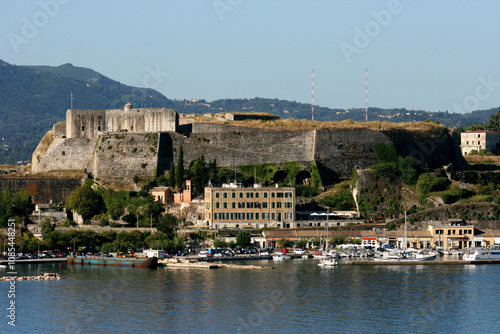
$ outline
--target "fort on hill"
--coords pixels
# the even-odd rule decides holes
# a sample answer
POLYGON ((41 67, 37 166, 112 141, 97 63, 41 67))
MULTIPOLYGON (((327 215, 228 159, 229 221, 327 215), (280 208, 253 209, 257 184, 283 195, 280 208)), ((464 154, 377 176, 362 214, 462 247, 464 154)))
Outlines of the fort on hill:
POLYGON ((151 176, 155 169, 159 174, 167 171, 173 161, 177 165, 178 153, 183 146, 185 166, 203 154, 206 160, 216 159, 218 166, 227 166, 271 163, 300 162, 305 171, 310 164, 316 164, 324 184, 329 184, 341 176, 351 176, 354 168, 366 168, 377 162, 373 148, 376 143, 395 144, 399 156, 416 156, 426 167, 437 168, 451 164, 454 169, 466 169, 468 165, 461 154, 460 149, 444 126, 426 123, 410 123, 399 125, 378 122, 362 123, 347 122, 333 123, 275 119, 264 113, 248 113, 222 117, 212 115, 180 118, 176 111, 164 108, 135 108, 128 103, 123 109, 101 110, 67 110, 65 122, 59 122, 45 135, 32 155, 32 172, 45 172, 63 170, 86 170, 96 178, 106 181, 129 181, 135 176, 151 176))

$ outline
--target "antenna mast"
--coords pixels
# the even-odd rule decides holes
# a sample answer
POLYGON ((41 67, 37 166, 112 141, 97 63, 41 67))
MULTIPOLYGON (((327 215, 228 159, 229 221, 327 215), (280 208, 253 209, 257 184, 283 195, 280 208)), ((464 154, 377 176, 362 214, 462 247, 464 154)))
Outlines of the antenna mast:
POLYGON ((311 120, 315 121, 314 120, 314 67, 312 70, 312 105, 311 116, 311 120))
POLYGON ((368 70, 366 67, 366 80, 365 85, 366 89, 365 96, 365 105, 366 103, 365 110, 365 119, 367 123, 368 121, 368 70))

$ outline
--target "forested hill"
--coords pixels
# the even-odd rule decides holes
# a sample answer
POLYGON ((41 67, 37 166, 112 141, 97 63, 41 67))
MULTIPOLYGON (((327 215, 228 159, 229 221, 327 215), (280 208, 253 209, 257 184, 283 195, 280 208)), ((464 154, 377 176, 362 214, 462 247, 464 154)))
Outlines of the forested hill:
MULTIPOLYGON (((73 95, 73 108, 78 109, 101 109, 122 108, 129 101, 135 106, 162 107, 175 109, 180 113, 195 113, 199 114, 238 111, 248 112, 252 111, 273 113, 283 118, 311 119, 311 104, 267 98, 223 99, 214 101, 196 100, 171 100, 155 90, 124 85, 105 76, 91 69, 65 64, 57 67, 47 66, 15 66, 0 60, 0 164, 11 163, 25 163, 30 161, 32 153, 45 133, 50 130, 56 122, 65 120, 65 113, 71 106, 71 95, 73 95)), ((442 123, 450 127, 466 127, 471 125, 487 123, 491 114, 495 114, 500 108, 477 111, 466 114, 458 114, 445 112, 433 113, 425 111, 398 109, 369 108, 368 119, 395 122, 422 121, 429 119, 442 123)), ((325 121, 351 119, 357 121, 365 121, 365 109, 331 109, 315 105, 315 120, 325 121)))
POLYGON ((50 130, 56 122, 65 120, 66 110, 71 108, 71 94, 73 95, 74 109, 96 109, 121 108, 130 101, 139 107, 145 101, 149 105, 174 108, 171 100, 154 90, 127 86, 112 80, 90 69, 75 67, 70 64, 66 64, 58 67, 39 66, 16 66, 0 61, 0 164, 30 161, 32 153, 45 133, 50 130))

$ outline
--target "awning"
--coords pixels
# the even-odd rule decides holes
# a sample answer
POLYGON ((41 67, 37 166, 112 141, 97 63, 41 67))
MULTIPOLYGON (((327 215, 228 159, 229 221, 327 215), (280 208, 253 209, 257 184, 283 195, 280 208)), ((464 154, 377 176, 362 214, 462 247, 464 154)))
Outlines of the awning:
POLYGON ((474 241, 483 241, 483 237, 478 237, 474 236, 474 241))

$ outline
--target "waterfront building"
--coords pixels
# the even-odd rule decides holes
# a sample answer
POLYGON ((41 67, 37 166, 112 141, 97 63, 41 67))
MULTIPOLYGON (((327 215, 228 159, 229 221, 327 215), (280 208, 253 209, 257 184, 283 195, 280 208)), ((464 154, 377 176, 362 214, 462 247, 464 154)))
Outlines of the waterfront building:
POLYGON ((229 184, 225 184, 221 187, 205 187, 205 220, 211 228, 219 229, 224 228, 289 228, 294 227, 296 205, 295 204, 295 188, 291 187, 261 187, 258 183, 249 188, 245 188, 240 184, 233 183, 229 184))
POLYGON ((461 249, 468 249, 472 247, 475 247, 474 242, 474 226, 460 223, 451 223, 437 226, 429 225, 428 230, 431 235, 433 247, 456 248, 461 249))
POLYGON ((464 156, 468 154, 473 150, 478 152, 484 149, 494 153, 499 142, 499 133, 494 131, 478 130, 474 131, 461 132, 461 145, 460 145, 462 153, 464 156))

